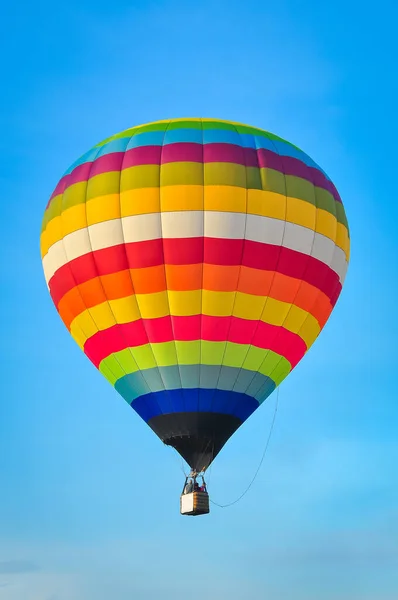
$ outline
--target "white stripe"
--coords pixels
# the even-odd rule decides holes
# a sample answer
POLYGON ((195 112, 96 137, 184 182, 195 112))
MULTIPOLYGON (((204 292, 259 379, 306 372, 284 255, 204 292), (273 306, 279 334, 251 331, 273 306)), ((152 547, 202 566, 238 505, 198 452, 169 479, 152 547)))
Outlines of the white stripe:
POLYGON ((204 229, 204 234, 206 237, 227 239, 245 239, 245 228, 246 214, 242 213, 238 213, 209 211, 204 211, 204 220, 205 224, 204 229))
POLYGON ((88 228, 85 228, 74 232, 74 235, 70 234, 64 237, 63 240, 65 249, 65 253, 70 261, 83 255, 91 252, 91 247, 88 228))
POLYGON ((330 239, 320 234, 316 233, 314 237, 314 241, 311 256, 321 261, 330 266, 332 262, 336 246, 334 242, 330 239))
POLYGON ((247 214, 246 235, 246 239, 254 240, 262 243, 266 243, 280 246, 282 243, 285 225, 285 221, 280 220, 267 217, 261 217, 251 214, 247 214))
POLYGON ((286 221, 282 244, 285 247, 310 256, 312 250, 315 234, 314 230, 309 229, 286 221))
MULTIPOLYGON (((95 224, 88 227, 89 240, 92 251, 99 250, 111 246, 119 245, 124 243, 123 230, 120 218, 95 224)), ((67 237, 68 238, 73 234, 69 234, 67 237)))
POLYGON ((346 259, 345 253, 343 251, 340 247, 336 246, 334 252, 333 258, 330 266, 331 266, 332 270, 339 274, 340 281, 342 285, 344 282, 348 267, 348 263, 346 259))
POLYGON ((305 227, 278 219, 241 213, 232 213, 212 211, 181 211, 173 212, 135 215, 94 224, 89 227, 71 233, 61 240, 52 245, 43 259, 43 266, 47 282, 64 263, 89 252, 122 244, 163 238, 168 239, 172 238, 199 237, 203 235, 214 238, 243 239, 285 247, 303 254, 310 255, 332 268, 343 282, 347 268, 347 263, 344 251, 335 245, 332 240, 305 227))
POLYGON ((203 211, 182 211, 178 212, 165 212, 161 213, 162 233, 162 238, 179 238, 202 237, 204 234, 204 215, 203 211))
POLYGON ((63 243, 63 240, 60 240, 53 245, 43 259, 43 268, 45 277, 47 284, 55 272, 61 267, 68 262, 63 243))
POLYGON ((153 213, 151 214, 147 214, 125 217, 117 220, 122 222, 125 243, 139 242, 154 239, 162 238, 161 213, 153 213))

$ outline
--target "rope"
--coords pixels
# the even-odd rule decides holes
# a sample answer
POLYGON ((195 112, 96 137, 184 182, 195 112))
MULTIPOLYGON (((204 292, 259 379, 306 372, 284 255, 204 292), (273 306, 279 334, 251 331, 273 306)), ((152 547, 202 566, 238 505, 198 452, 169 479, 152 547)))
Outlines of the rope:
POLYGON ((210 502, 214 505, 221 508, 226 508, 231 506, 237 503, 247 494, 254 483, 260 470, 266 455, 272 434, 273 431, 277 413, 279 401, 279 386, 277 392, 274 412, 272 421, 268 437, 266 441, 265 447, 263 452, 258 466, 252 479, 247 487, 244 491, 238 498, 231 502, 223 505, 216 502, 210 499, 210 502))
POLYGON ((171 453, 173 457, 173 459, 175 459, 184 475, 185 477, 189 476, 185 469, 184 465, 184 461, 182 457, 178 454, 177 450, 173 447, 165 444, 165 446, 171 450, 171 453))

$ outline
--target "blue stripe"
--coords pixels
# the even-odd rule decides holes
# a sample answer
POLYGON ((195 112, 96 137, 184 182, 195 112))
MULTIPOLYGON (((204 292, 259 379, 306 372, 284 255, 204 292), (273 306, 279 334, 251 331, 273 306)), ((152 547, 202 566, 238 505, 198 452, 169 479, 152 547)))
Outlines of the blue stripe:
POLYGON ((221 365, 176 365, 146 369, 125 375, 116 381, 115 388, 130 405, 137 398, 148 393, 180 389, 216 389, 241 393, 252 397, 260 402, 275 389, 275 383, 271 378, 260 373, 246 369, 221 365))
POLYGON ((122 138, 113 140, 101 147, 98 157, 111 153, 121 152, 125 152, 127 148, 128 144, 130 138, 122 138))
POLYGON ((80 157, 80 158, 71 165, 64 175, 70 174, 76 167, 81 165, 85 163, 94 161, 95 159, 108 154, 118 152, 125 152, 130 138, 122 138, 120 139, 113 140, 99 147, 97 146, 91 149, 80 157))
POLYGON ((214 390, 197 388, 199 389, 180 389, 155 392, 141 396, 131 403, 132 408, 147 422, 152 418, 161 414, 166 414, 182 412, 209 412, 227 414, 235 416, 243 422, 258 408, 259 404, 253 397, 241 393, 221 390, 217 389, 214 390))
POLYGON ((308 166, 316 169, 323 173, 328 180, 331 180, 328 176, 307 154, 291 145, 287 142, 278 141, 274 141, 274 149, 276 148, 280 155, 285 156, 296 158, 304 163, 308 166))
POLYGON ((78 166, 87 162, 92 162, 95 158, 96 157, 99 150, 98 147, 94 147, 84 154, 72 164, 64 174, 64 176, 69 174, 78 166))
POLYGON ((127 137, 112 140, 100 147, 96 146, 87 152, 71 165, 64 175, 70 174, 76 167, 86 162, 92 161, 96 158, 114 152, 123 152, 133 148, 148 146, 158 146, 176 143, 196 143, 200 144, 223 143, 236 145, 254 149, 263 149, 279 153, 282 156, 296 158, 308 166, 320 170, 329 181, 329 176, 309 156, 286 141, 281 141, 268 138, 266 134, 260 135, 245 134, 225 129, 196 129, 183 128, 166 131, 154 131, 132 134, 131 131, 127 137))
POLYGON ((159 146, 163 144, 165 133, 164 131, 151 131, 149 132, 137 133, 130 139, 127 148, 127 150, 144 146, 159 146))
POLYGON ((195 143, 202 144, 203 140, 203 134, 201 129, 194 129, 182 128, 180 129, 173 129, 166 131, 164 139, 163 145, 166 145, 174 143, 195 143))
POLYGON ((242 146, 242 136, 237 132, 228 130, 218 129, 203 129, 203 138, 204 144, 217 143, 227 143, 242 146))

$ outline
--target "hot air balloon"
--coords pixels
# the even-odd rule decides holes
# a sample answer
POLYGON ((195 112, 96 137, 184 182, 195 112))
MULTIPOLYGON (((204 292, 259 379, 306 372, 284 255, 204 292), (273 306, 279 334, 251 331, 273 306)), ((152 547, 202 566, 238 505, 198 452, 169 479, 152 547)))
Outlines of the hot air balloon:
MULTIPOLYGON (((47 286, 61 319, 88 358, 165 444, 174 447, 190 466, 192 477, 203 474, 231 436, 246 421, 301 360, 322 330, 341 292, 349 259, 349 230, 343 205, 337 190, 325 172, 299 148, 267 131, 233 122, 209 119, 179 119, 155 122, 127 129, 94 146, 68 169, 56 187, 45 210, 41 236, 41 253, 47 286)), ((193 515, 208 511, 208 503, 199 497, 181 512, 193 515)))

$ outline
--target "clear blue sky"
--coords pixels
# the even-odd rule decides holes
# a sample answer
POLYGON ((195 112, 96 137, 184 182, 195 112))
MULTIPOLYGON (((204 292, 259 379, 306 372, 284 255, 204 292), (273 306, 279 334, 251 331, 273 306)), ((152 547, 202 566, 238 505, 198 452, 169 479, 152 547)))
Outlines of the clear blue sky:
MULTIPOLYGON (((152 600, 156 598, 207 598, 298 600, 396 600, 398 588, 398 478, 397 323, 398 271, 396 156, 398 87, 395 2, 382 0, 370 9, 358 1, 316 2, 312 0, 269 2, 259 0, 149 1, 70 0, 62 3, 24 1, 5 6, 1 24, 1 251, 0 558, 0 600, 152 600), (228 509, 214 509, 209 518, 185 519, 178 514, 182 474, 179 461, 121 399, 84 356, 67 333, 52 304, 44 282, 39 251, 39 234, 43 211, 52 189, 71 162, 98 141, 124 128, 147 121, 185 115, 232 119, 268 129, 300 146, 328 172, 343 197, 351 229, 352 257, 345 288, 329 323, 309 354, 281 386, 278 418, 264 466, 252 490, 240 503, 228 509)), ((243 491, 257 466, 272 417, 275 393, 229 442, 212 469, 210 487, 214 500, 223 504, 243 491)))

